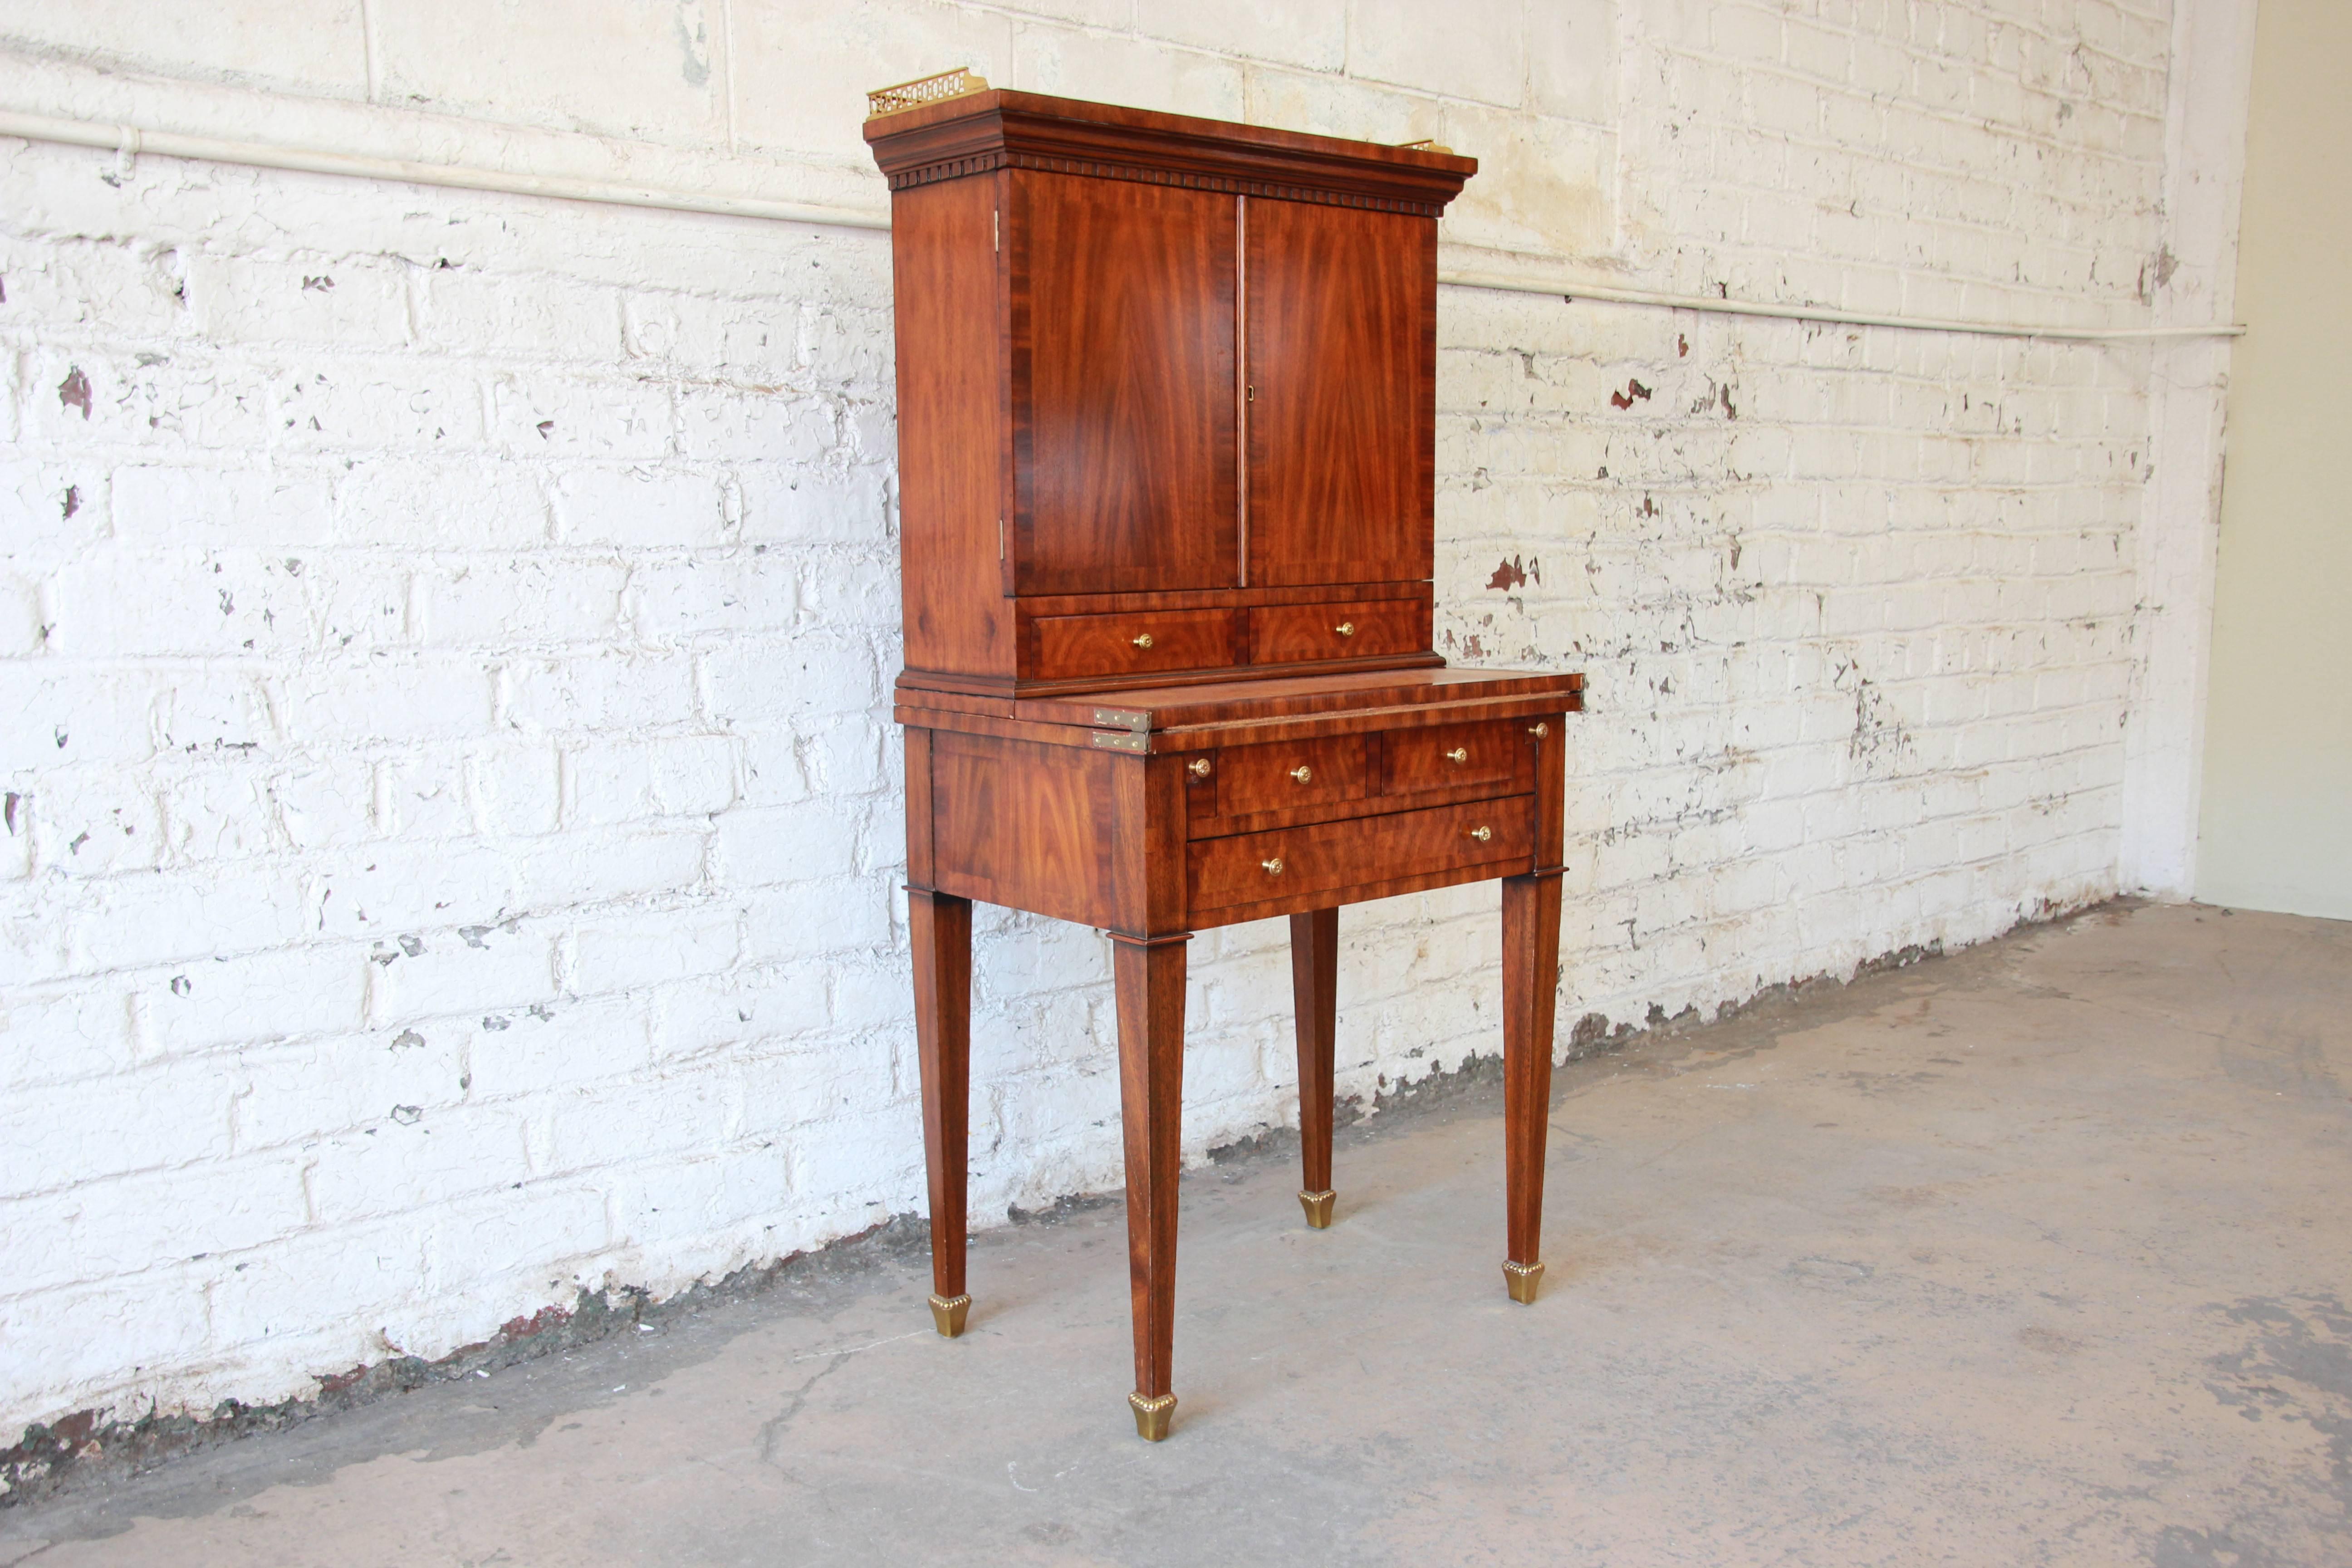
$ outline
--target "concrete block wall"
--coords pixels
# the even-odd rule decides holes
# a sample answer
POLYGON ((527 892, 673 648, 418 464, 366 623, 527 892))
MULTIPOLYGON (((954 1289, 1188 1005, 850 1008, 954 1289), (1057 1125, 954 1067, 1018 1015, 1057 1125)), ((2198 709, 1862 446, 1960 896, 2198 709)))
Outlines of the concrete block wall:
MULTIPOLYGON (((905 952, 898 747, 886 698, 898 661, 887 238, 878 234, 479 195, 0 142, 0 1436, 81 1410, 109 1420, 303 1395, 358 1364, 447 1353, 588 1289, 673 1290, 919 1209, 923 1191, 905 952)), ((1573 725, 1560 1037, 1691 1015, 1911 945, 1966 942, 2115 891, 2148 422, 2147 351, 1755 321, 1450 289, 1441 297, 1438 626, 1457 661, 1586 670, 1592 712, 1573 725)), ((256 5, 0 6, 5 106, 493 152, 881 204, 857 141, 858 89, 965 61, 1010 84, 1386 140, 1434 134, 1487 163, 1445 233, 1451 257, 1511 251, 1656 288, 1950 315, 2132 321, 2160 249, 2168 20, 2160 2, 1314 0, 1277 8, 873 1, 813 20, 782 5, 501 8, 381 0, 272 27, 256 5)), ((1108 954, 1094 931, 982 910, 976 958, 975 1215, 1120 1181, 1108 954)), ((1394 900, 1343 917, 1341 1092, 1363 1095, 1499 1048, 1493 889, 1394 900)), ((1193 943, 1186 1145, 1194 1152, 1296 1117, 1284 931, 1267 921, 1193 943)))

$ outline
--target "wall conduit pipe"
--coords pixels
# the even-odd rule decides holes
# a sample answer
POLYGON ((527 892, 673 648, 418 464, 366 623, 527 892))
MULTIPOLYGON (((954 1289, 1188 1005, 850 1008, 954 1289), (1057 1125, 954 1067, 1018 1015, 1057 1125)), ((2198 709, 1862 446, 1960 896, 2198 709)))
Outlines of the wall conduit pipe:
MULTIPOLYGON (((299 172, 488 192, 870 230, 887 230, 887 213, 835 205, 686 191, 561 175, 542 175, 192 135, 0 110, 0 135, 114 151, 122 163, 142 153, 299 172)), ((1975 321, 1853 311, 1811 305, 1767 303, 1643 290, 1561 278, 1529 278, 1460 270, 1440 270, 1439 282, 1445 286, 1768 319, 2067 342, 2122 342, 2240 336, 2246 329, 2239 324, 2105 328, 1975 321)))

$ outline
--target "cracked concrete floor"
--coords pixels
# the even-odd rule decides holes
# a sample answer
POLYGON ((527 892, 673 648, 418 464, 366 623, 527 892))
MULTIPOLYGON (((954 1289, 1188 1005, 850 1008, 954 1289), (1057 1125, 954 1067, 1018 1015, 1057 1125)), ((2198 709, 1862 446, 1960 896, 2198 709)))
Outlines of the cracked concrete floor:
POLYGON ((979 1237, 967 1337, 935 1338, 916 1260, 886 1256, 851 1277, 720 1308, 665 1328, 200 1454, 122 1484, 0 1514, 0 1564, 1107 1563, 2311 1564, 2352 1563, 2352 1163, 2343 1075, 2352 1071, 2352 923, 2122 904, 1563 1069, 1556 1085, 1544 1299, 1520 1309, 1502 1290, 1498 1102, 1485 1089, 1342 1134, 1335 1228, 1304 1229, 1288 1159, 1263 1155, 1188 1174, 1183 1194, 1174 1436, 1154 1447, 1131 1435, 1121 1211, 1113 1204, 979 1237))

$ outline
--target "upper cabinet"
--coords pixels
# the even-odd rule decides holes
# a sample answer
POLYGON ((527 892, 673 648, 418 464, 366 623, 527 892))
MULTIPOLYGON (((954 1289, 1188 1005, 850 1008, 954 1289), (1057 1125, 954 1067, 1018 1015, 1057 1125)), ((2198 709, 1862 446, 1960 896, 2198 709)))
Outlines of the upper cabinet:
POLYGON ((1006 693, 1439 663, 1431 648, 1436 216, 1476 164, 1439 151, 1377 146, 1011 92, 982 91, 869 120, 866 133, 892 184, 908 682, 1006 693))
POLYGON ((1015 542, 1014 591, 1021 594, 1073 594, 1228 587, 1237 584, 1235 379, 1236 216, 1234 197, 1161 185, 1021 171, 1008 176, 1015 542))
POLYGON ((1284 200, 1245 200, 1247 506, 1251 583, 1267 586, 1429 580, 1433 574, 1435 226, 1433 220, 1284 200))

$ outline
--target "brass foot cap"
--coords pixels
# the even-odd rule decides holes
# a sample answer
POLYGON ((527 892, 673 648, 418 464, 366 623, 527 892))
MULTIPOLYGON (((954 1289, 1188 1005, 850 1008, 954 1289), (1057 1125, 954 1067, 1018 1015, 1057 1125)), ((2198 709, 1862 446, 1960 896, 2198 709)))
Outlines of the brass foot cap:
POLYGON ((944 1298, 935 1294, 929 1298, 937 1331, 943 1337, 952 1338, 960 1336, 964 1330, 971 1300, 968 1293, 950 1298, 944 1298))
POLYGON ((1330 1226, 1336 1195, 1335 1190, 1327 1189, 1319 1192, 1301 1192, 1297 1194, 1307 1223, 1313 1228, 1327 1228, 1330 1226))
POLYGON ((1139 1436, 1147 1440, 1156 1442, 1164 1440, 1169 1432, 1171 1415, 1177 1402, 1172 1393, 1148 1399, 1139 1394, 1130 1393, 1129 1400, 1134 1415, 1139 1436))
POLYGON ((1525 1265, 1506 1260, 1503 1265, 1508 1293, 1513 1300, 1521 1304, 1532 1304, 1536 1301, 1545 1268, 1542 1262, 1525 1265))

